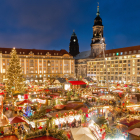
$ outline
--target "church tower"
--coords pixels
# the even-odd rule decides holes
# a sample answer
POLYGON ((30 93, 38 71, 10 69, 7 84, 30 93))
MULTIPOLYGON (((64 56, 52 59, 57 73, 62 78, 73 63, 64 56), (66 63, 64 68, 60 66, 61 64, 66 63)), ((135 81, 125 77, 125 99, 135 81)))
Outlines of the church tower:
POLYGON ((105 39, 103 37, 103 30, 104 26, 102 24, 102 19, 100 17, 99 8, 99 4, 97 7, 97 11, 96 15, 97 15, 95 19, 94 20, 94 24, 92 28, 93 28, 93 38, 91 40, 91 46, 90 44, 91 48, 91 57, 95 57, 100 54, 103 50, 103 47, 104 49, 106 48, 105 39), (104 42, 104 46, 103 45, 104 42))
POLYGON ((69 53, 73 56, 77 56, 75 55, 79 54, 79 45, 78 41, 77 36, 74 31, 73 29, 73 34, 71 36, 69 47, 69 53))

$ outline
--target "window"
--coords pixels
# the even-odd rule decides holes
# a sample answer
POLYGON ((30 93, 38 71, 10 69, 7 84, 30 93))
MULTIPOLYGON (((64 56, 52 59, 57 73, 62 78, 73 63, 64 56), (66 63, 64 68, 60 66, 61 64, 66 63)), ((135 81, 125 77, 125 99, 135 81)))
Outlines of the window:
POLYGON ((5 69, 3 69, 3 73, 5 73, 5 69))
POLYGON ((115 53, 113 53, 113 56, 115 56, 115 53))
POLYGON ((116 54, 118 57, 119 53, 119 52, 117 52, 116 54))
POLYGON ((130 64, 127 65, 130 66, 130 64))
POLYGON ((109 53, 109 56, 111 56, 111 53, 109 53))
POLYGON ((5 63, 2 64, 5 65, 5 63))
POLYGON ((127 54, 126 50, 125 53, 126 54, 127 54))
POLYGON ((134 50, 133 53, 136 53, 136 50, 134 50))
POLYGON ((140 53, 140 50, 138 50, 138 53, 140 53))
POLYGON ((108 56, 108 54, 105 55, 108 56))
POLYGON ((129 53, 130 55, 132 51, 129 51, 129 53))
POLYGON ((7 53, 7 51, 4 52, 7 53))
POLYGON ((25 52, 22 53, 25 54, 25 52))
POLYGON ((123 55, 123 52, 120 52, 120 55, 123 55))

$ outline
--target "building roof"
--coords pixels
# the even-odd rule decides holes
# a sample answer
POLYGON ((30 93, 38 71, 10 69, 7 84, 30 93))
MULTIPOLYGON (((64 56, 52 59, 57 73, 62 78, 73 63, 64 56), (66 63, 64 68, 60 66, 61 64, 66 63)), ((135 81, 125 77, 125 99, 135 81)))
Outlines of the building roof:
MULTIPOLYGON (((28 49, 16 48, 17 54, 20 55, 28 55, 29 53, 33 53, 35 55, 42 55, 51 54, 52 56, 57 55, 55 56, 59 55, 57 56, 63 56, 65 54, 69 54, 71 56, 66 50, 62 49, 60 51, 58 50, 46 50, 32 49, 28 49)), ((2 54, 10 54, 10 52, 11 52, 13 48, 0 48, 0 52, 2 52, 2 54)))
POLYGON ((91 54, 91 50, 87 51, 84 51, 75 56, 74 59, 80 59, 89 58, 89 57, 91 54))
MULTIPOLYGON (((121 48, 108 50, 105 50, 105 57, 117 56, 128 55, 136 54, 140 54, 140 45, 136 46, 134 46, 121 48)), ((101 52, 96 58, 104 57, 103 56, 103 52, 101 52)))

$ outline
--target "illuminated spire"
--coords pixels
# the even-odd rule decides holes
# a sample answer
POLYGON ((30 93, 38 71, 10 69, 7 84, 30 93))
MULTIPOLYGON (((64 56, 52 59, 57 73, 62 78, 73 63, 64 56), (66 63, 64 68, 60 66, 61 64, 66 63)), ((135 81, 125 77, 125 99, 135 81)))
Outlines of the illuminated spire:
POLYGON ((99 2, 97 2, 98 4, 97 8, 97 12, 96 15, 99 16, 100 15, 99 10, 99 2))

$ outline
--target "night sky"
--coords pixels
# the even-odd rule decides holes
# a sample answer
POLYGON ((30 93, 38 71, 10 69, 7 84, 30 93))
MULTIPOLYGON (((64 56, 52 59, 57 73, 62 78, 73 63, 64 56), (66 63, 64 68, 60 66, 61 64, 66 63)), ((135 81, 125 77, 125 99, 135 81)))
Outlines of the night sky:
POLYGON ((91 40, 93 34, 92 27, 96 16, 97 6, 97 2, 99 2, 100 10, 100 16, 102 20, 104 27, 104 34, 107 49, 113 49, 123 47, 127 47, 131 46, 140 45, 140 0, 131 1, 127 0, 65 0, 1 0, 0 3, 0 47, 14 47, 19 48, 42 49, 46 49, 57 50, 64 49, 69 50, 69 44, 71 35, 74 28, 79 41, 80 51, 90 50, 90 46, 91 40))

